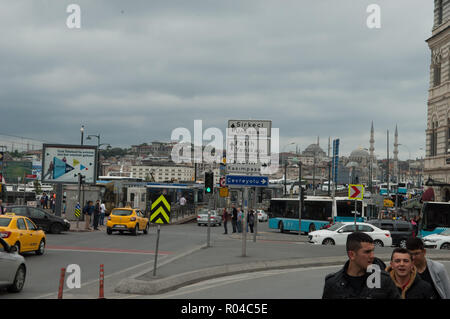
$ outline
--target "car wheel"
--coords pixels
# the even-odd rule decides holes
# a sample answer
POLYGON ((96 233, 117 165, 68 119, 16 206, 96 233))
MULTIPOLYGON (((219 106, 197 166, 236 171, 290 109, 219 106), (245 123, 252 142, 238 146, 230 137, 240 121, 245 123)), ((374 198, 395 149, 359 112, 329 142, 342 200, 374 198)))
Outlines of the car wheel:
POLYGON ((110 235, 112 234, 112 232, 111 228, 107 228, 107 234, 110 235))
POLYGON ((24 285, 26 276, 26 271, 24 266, 22 264, 18 269, 15 276, 14 281, 12 285, 8 287, 8 291, 16 293, 21 291, 24 285))
POLYGON ((311 223, 309 227, 309 232, 315 231, 316 229, 315 224, 311 223))
POLYGON ((148 234, 149 229, 149 225, 147 222, 147 224, 143 232, 145 233, 143 234, 148 234))
POLYGON ((384 246, 383 242, 379 240, 375 240, 373 243, 375 247, 382 247, 384 246))
POLYGON ((133 235, 136 236, 138 235, 138 225, 136 225, 132 232, 133 235))
POLYGON ((406 239, 402 239, 399 244, 399 247, 406 249, 406 244, 407 240, 406 239))
POLYGON ((445 243, 441 245, 440 249, 443 249, 450 250, 450 243, 445 243))
POLYGON ((201 226, 200 222, 199 224, 198 222, 198 226, 201 226))
POLYGON ((335 243, 333 239, 329 238, 328 238, 324 240, 322 244, 325 245, 335 245, 335 243))
POLYGON ((122 234, 123 234, 124 231, 120 230, 119 233, 122 234))
POLYGON ((43 238, 40 242, 38 250, 35 251, 36 255, 43 255, 45 251, 45 241, 43 238))
POLYGON ((56 223, 52 224, 50 228, 50 232, 54 234, 60 234, 62 230, 62 226, 60 224, 56 223))

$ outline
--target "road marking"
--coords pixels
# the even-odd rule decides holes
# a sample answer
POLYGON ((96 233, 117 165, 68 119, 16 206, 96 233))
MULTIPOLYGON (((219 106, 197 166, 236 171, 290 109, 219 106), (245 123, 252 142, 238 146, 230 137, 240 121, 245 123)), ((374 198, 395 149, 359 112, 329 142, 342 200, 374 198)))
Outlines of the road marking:
MULTIPOLYGON (((135 265, 105 276, 104 277, 105 280, 115 276, 117 276, 127 272, 133 271, 133 270, 152 265, 148 269, 142 270, 138 273, 128 278, 136 278, 140 276, 153 271, 154 259, 140 264, 135 265)), ((179 254, 172 257, 165 257, 169 259, 157 264, 157 269, 167 264, 201 249, 206 247, 203 243, 202 245, 197 246, 188 251, 179 254)), ((52 297, 56 298, 58 293, 48 293, 46 294, 31 298, 32 299, 44 299, 52 297)), ((94 284, 98 285, 98 279, 94 279, 90 281, 82 284, 81 283, 81 288, 94 284)), ((80 288, 63 289, 63 294, 67 293, 74 289, 78 289, 80 288)), ((123 295, 128 297, 131 297, 126 294, 123 295)), ((113 294, 117 296, 117 293, 113 294)), ((108 298, 108 296, 105 297, 108 298)))
POLYGON ((305 271, 321 269, 336 268, 338 269, 343 266, 335 265, 331 265, 329 266, 322 266, 302 268, 288 269, 272 270, 268 270, 244 274, 231 275, 204 281, 180 288, 171 293, 168 293, 157 295, 148 296, 148 299, 164 299, 174 297, 180 295, 184 295, 218 287, 223 286, 237 282, 252 280, 260 278, 272 276, 281 275, 288 273, 305 271))
MULTIPOLYGON (((50 251, 68 251, 83 252, 106 253, 116 253, 137 254, 155 254, 155 250, 142 250, 126 249, 104 248, 79 247, 69 246, 47 246, 46 249, 50 251)), ((174 252, 163 251, 159 251, 158 254, 163 255, 170 255, 174 252)))

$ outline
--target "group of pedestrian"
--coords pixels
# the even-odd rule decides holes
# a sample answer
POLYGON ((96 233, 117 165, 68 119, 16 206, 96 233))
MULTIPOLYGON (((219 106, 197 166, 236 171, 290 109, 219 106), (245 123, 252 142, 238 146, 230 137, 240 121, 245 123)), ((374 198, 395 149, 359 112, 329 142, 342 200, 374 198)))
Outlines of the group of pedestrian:
POLYGON ((98 226, 100 225, 104 225, 104 220, 106 212, 106 208, 104 203, 100 203, 100 200, 97 200, 95 205, 94 206, 93 201, 89 200, 86 204, 83 209, 83 214, 85 215, 85 219, 86 223, 85 226, 86 230, 92 230, 91 227, 93 227, 93 230, 99 230, 98 226))
MULTIPOLYGON (((228 234, 228 223, 231 219, 233 233, 242 233, 243 226, 244 214, 241 207, 235 207, 235 205, 232 205, 231 214, 227 211, 227 208, 224 208, 222 214, 222 219, 224 226, 224 234, 228 234)), ((254 233, 255 212, 256 211, 250 210, 248 214, 246 230, 250 229, 251 233, 254 233)))
POLYGON ((426 250, 422 240, 417 237, 408 238, 406 248, 395 248, 392 253, 390 263, 388 267, 378 258, 374 256, 374 247, 373 240, 368 234, 361 232, 355 232, 347 236, 346 250, 349 259, 345 264, 343 268, 337 272, 326 276, 322 299, 450 299, 450 280, 445 268, 442 264, 426 257, 426 250), (379 271, 375 271, 378 266, 379 271))

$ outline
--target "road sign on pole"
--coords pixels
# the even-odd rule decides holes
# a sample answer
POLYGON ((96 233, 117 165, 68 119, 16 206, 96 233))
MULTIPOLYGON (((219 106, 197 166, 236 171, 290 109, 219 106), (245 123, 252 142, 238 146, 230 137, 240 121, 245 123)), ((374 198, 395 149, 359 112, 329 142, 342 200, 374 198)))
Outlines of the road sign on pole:
POLYGON ((227 186, 248 187, 268 187, 269 183, 269 180, 267 176, 256 176, 236 175, 227 175, 226 178, 226 184, 227 186))
POLYGON ((364 185, 358 185, 350 184, 349 187, 349 191, 348 195, 349 199, 358 199, 362 200, 363 198, 364 189, 364 185))

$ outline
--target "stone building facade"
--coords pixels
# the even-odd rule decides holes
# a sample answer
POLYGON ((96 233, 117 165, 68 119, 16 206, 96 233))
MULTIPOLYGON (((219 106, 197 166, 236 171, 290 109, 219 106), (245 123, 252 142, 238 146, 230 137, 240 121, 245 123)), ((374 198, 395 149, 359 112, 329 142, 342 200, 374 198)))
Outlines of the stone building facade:
POLYGON ((424 172, 426 184, 434 187, 435 196, 437 201, 450 201, 450 0, 434 0, 434 23, 431 37, 426 40, 431 52, 430 71, 430 79, 427 116, 426 143, 426 152, 424 172))

